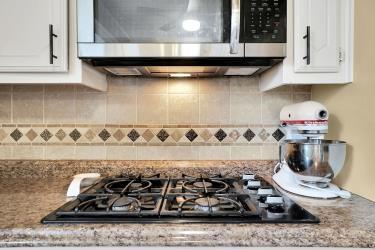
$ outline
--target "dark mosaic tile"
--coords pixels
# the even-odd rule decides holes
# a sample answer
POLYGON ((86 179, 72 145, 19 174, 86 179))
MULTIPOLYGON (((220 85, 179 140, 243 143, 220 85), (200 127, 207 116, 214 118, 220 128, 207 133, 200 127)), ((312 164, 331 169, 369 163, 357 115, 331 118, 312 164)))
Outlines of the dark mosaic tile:
POLYGON ((47 129, 45 129, 40 135, 43 139, 43 140, 47 142, 49 139, 53 137, 53 134, 47 129))
POLYGON ((17 129, 16 129, 9 135, 16 141, 17 141, 24 135, 17 129))
POLYGON ((61 142, 66 136, 66 134, 64 130, 60 129, 60 131, 59 129, 55 135, 61 142))
POLYGON ((192 143, 198 136, 198 134, 192 129, 188 131, 185 135, 192 143))
POLYGON ((140 134, 134 129, 130 131, 127 136, 134 142, 140 137, 140 134))
POLYGON ((248 129, 243 135, 249 142, 255 137, 255 133, 250 129, 248 129))
POLYGON ((82 136, 80 132, 76 129, 75 129, 68 135, 75 141, 76 141, 82 136))
POLYGON ((278 129, 271 135, 278 141, 279 141, 286 135, 279 129, 278 129))
POLYGON ((157 133, 157 137, 161 140, 160 141, 164 142, 169 136, 169 134, 163 129, 161 130, 160 130, 158 134, 157 133))
POLYGON ((227 135, 224 130, 221 129, 217 131, 214 136, 221 142, 222 141, 227 137, 227 135))
POLYGON ((99 134, 98 136, 105 142, 106 141, 111 137, 111 134, 105 129, 103 129, 99 134))

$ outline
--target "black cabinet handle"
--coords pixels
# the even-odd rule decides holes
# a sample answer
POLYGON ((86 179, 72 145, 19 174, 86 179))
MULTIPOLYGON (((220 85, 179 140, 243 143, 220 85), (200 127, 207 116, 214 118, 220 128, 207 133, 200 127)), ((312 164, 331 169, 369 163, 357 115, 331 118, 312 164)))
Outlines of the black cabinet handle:
POLYGON ((306 35, 302 38, 305 39, 306 39, 307 43, 307 49, 306 53, 307 55, 302 59, 306 60, 307 65, 310 65, 311 61, 310 52, 310 45, 311 35, 310 26, 307 26, 307 30, 306 35))
POLYGON ((53 33, 53 26, 51 23, 49 26, 49 50, 50 60, 50 64, 53 64, 53 59, 57 59, 58 57, 53 54, 54 48, 54 38, 55 38, 59 37, 57 35, 53 33))

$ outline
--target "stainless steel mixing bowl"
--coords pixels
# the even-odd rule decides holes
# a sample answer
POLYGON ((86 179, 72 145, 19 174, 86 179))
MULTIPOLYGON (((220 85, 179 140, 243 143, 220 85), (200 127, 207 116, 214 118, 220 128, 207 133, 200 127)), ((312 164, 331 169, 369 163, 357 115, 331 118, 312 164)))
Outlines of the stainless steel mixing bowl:
POLYGON ((310 139, 308 140, 286 140, 281 145, 281 157, 283 156, 289 167, 301 181, 317 183, 322 183, 322 184, 330 182, 340 172, 344 165, 346 154, 346 142, 331 140, 310 139))

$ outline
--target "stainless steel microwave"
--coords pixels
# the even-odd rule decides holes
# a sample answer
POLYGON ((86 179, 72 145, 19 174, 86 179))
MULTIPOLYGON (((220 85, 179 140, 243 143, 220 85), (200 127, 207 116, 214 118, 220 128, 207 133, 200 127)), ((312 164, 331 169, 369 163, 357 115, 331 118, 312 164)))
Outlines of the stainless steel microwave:
POLYGON ((199 76, 236 75, 249 75, 261 72, 282 61, 286 54, 287 10, 287 0, 77 0, 78 40, 78 56, 94 66, 116 75, 172 76, 174 75, 199 76))

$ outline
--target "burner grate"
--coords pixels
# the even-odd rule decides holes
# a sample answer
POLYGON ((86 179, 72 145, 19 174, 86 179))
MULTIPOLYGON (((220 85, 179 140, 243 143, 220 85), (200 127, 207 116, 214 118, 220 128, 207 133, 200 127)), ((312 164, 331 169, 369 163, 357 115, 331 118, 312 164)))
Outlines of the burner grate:
POLYGON ((67 203, 44 218, 42 223, 135 223, 139 222, 146 223, 200 223, 204 222, 211 223, 220 223, 224 222, 235 223, 253 222, 262 223, 318 223, 318 219, 286 197, 284 197, 268 183, 260 177, 253 175, 248 175, 250 179, 228 178, 220 175, 214 176, 205 176, 201 175, 197 177, 185 175, 180 178, 173 179, 167 178, 160 178, 160 175, 148 176, 123 176, 104 178, 81 194, 74 200, 67 203))

